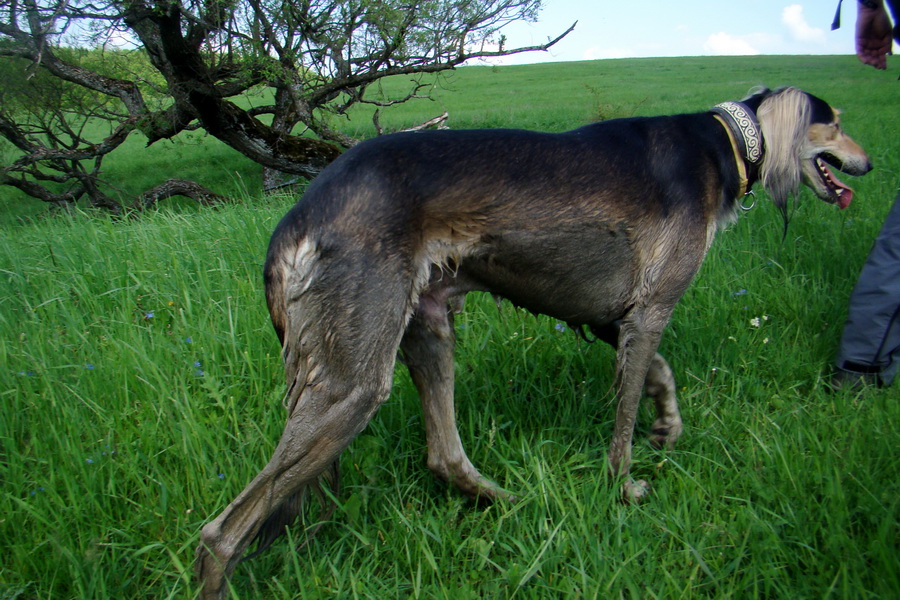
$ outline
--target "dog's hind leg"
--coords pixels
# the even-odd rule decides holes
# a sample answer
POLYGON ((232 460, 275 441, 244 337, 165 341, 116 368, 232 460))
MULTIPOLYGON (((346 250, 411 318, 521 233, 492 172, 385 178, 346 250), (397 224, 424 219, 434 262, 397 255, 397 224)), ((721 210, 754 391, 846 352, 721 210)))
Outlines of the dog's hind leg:
POLYGON ((288 419, 280 441, 269 463, 218 517, 203 527, 195 565, 197 576, 203 586, 200 598, 210 600, 224 598, 227 591, 227 579, 250 545, 257 537, 264 546, 284 531, 284 527, 291 524, 299 511, 301 495, 306 487, 311 485, 332 466, 346 447, 367 424, 376 410, 388 395, 392 362, 384 361, 383 367, 376 372, 362 373, 340 386, 326 376, 320 384, 308 385, 301 395, 293 412, 288 419), (262 531, 273 527, 276 531, 262 531))
MULTIPOLYGON (((367 288, 365 297, 360 297, 354 280, 341 272, 326 285, 308 285, 302 280, 285 284, 287 303, 276 306, 276 311, 285 311, 285 365, 289 387, 286 402, 289 413, 283 434, 268 464, 219 516, 203 527, 195 564, 197 576, 202 585, 201 599, 210 600, 223 598, 227 594, 228 578, 255 539, 263 550, 294 521, 300 511, 305 490, 335 471, 339 455, 366 426, 378 408, 389 395, 398 348, 408 309, 406 285, 383 281, 381 286, 367 288)), ((273 297, 280 293, 281 280, 274 280, 270 285, 273 297)), ((295 268, 288 274, 297 280, 299 270, 295 268)))
POLYGON ((645 390, 648 396, 653 399, 657 415, 652 427, 650 441, 654 446, 672 448, 684 429, 679 411, 676 395, 676 387, 672 371, 667 362, 660 354, 656 353, 651 361, 645 382, 645 390))
POLYGON ((402 360, 406 365, 420 396, 424 414, 428 452, 427 466, 439 479, 452 483, 465 494, 473 498, 494 500, 500 497, 510 497, 493 482, 482 476, 469 460, 463 448, 456 424, 454 406, 454 367, 453 356, 455 339, 453 328, 453 314, 449 310, 445 300, 426 294, 420 298, 419 305, 401 341, 402 360))

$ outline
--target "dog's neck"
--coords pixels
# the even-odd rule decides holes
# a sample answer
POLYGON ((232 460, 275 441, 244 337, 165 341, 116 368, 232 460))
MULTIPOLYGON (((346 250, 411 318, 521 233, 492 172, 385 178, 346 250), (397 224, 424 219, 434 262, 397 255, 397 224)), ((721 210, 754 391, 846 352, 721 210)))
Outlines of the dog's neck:
POLYGON ((731 143, 739 176, 740 184, 738 198, 745 196, 749 191, 754 181, 758 166, 764 154, 764 143, 759 123, 753 110, 741 102, 730 101, 719 104, 712 108, 713 115, 723 125, 731 143))

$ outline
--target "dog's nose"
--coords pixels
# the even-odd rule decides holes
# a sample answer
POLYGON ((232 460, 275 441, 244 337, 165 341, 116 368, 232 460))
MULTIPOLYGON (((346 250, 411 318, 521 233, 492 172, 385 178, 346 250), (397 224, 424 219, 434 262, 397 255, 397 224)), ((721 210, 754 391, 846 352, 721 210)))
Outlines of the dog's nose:
POLYGON ((867 155, 851 162, 846 162, 839 168, 846 173, 855 176, 861 176, 866 174, 873 170, 873 164, 867 155))

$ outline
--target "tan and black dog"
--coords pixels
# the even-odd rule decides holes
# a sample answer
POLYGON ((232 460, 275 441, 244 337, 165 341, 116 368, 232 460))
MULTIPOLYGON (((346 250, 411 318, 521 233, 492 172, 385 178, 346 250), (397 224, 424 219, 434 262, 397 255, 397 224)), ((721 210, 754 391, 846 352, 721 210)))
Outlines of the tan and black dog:
POLYGON ((505 494, 473 466, 462 447, 454 416, 453 313, 449 304, 472 290, 489 292, 536 313, 544 313, 605 340, 617 348, 617 412, 608 460, 611 473, 622 478, 625 497, 634 501, 646 492, 647 486, 628 477, 633 433, 642 388, 656 403, 653 442, 671 446, 682 431, 671 369, 655 349, 674 307, 700 267, 718 227, 734 219, 742 196, 759 180, 782 209, 803 182, 823 200, 846 207, 853 195, 824 164, 856 176, 872 169, 866 153, 840 129, 837 112, 824 101, 794 88, 757 91, 741 102, 729 102, 703 113, 607 121, 560 134, 513 130, 437 131, 393 134, 362 143, 345 153, 322 173, 280 223, 272 236, 265 267, 266 294, 273 324, 282 344, 287 384, 287 426, 270 462, 221 514, 203 528, 196 566, 206 600, 226 595, 228 577, 254 540, 263 550, 295 519, 305 490, 324 482, 336 487, 338 457, 389 396, 398 349, 420 394, 426 422, 429 469, 470 496, 492 499, 505 494))

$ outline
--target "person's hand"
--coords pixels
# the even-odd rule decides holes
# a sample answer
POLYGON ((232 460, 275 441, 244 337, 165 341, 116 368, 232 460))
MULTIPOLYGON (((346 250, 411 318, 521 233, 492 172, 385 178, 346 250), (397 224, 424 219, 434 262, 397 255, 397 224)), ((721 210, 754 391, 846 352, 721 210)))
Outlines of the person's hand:
POLYGON ((892 27, 891 22, 883 5, 878 8, 869 8, 858 2, 858 12, 856 24, 856 51, 858 57, 863 63, 882 70, 886 69, 886 56, 892 53, 892 27))

